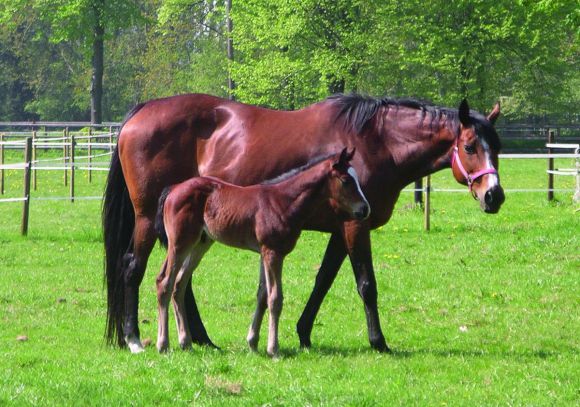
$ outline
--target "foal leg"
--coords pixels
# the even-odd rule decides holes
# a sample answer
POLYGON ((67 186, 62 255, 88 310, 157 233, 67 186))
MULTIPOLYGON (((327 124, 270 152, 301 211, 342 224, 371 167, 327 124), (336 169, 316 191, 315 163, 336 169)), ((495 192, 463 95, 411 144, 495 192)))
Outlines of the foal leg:
POLYGON ((261 257, 260 262, 259 284, 257 292, 257 304, 253 319, 247 336, 247 341, 249 346, 252 351, 257 351, 258 342, 259 342, 260 329, 265 311, 267 307, 267 300, 268 296, 266 284, 266 279, 264 265, 261 257))
POLYGON ((177 255, 173 247, 169 247, 167 257, 157 278, 156 284, 157 286, 158 312, 158 327, 157 348, 160 353, 165 351, 169 348, 168 325, 168 307, 173 289, 176 273, 183 263, 177 255))
POLYGON ((370 234, 367 226, 358 222, 349 222, 344 224, 343 232, 345 243, 350 259, 355 276, 358 292, 364 303, 366 316, 369 340, 371 347, 381 352, 390 352, 381 329, 378 311, 377 298, 377 289, 375 275, 372 260, 370 234))
POLYGON ((177 323, 178 335, 180 346, 184 350, 190 348, 192 343, 192 334, 188 320, 185 297, 186 289, 190 284, 193 271, 197 268, 201 260, 214 242, 207 235, 203 234, 199 242, 191 252, 178 274, 173 291, 173 302, 177 323))
POLYGON ((311 347, 311 339, 310 339, 314 321, 324 298, 328 292, 346 256, 346 251, 343 238, 339 233, 333 233, 330 238, 323 260, 316 278, 315 285, 303 312, 298 322, 296 327, 300 342, 300 347, 311 347))
POLYGON ((268 355, 274 357, 278 355, 279 346, 278 341, 278 326, 283 304, 282 282, 281 279, 283 257, 270 250, 262 250, 262 256, 265 272, 267 291, 267 303, 270 314, 269 319, 269 327, 267 351, 268 355))
POLYGON ((125 297, 125 311, 123 329, 125 341, 132 353, 138 353, 144 350, 140 340, 140 335, 138 323, 139 287, 142 281, 146 268, 148 258, 155 243, 156 238, 153 226, 152 218, 139 215, 136 219, 133 240, 133 252, 128 252, 123 259, 123 270, 125 297))

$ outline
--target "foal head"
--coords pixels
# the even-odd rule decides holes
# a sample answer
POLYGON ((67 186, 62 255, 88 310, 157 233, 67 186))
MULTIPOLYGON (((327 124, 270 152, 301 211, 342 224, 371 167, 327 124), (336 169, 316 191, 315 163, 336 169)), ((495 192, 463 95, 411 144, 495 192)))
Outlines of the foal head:
POLYGON ((462 100, 458 113, 460 124, 459 135, 455 143, 452 160, 452 171, 457 181, 468 186, 474 198, 480 201, 481 208, 487 213, 497 213, 505 199, 504 193, 499 181, 498 166, 498 155, 500 147, 499 138, 493 126, 500 113, 500 108, 498 103, 487 118, 475 112, 471 112, 466 100, 462 100))
POLYGON ((354 155, 355 150, 348 152, 345 147, 332 164, 332 168, 328 185, 330 204, 335 213, 340 214, 347 214, 348 216, 357 220, 365 220, 370 214, 370 206, 361 189, 355 169, 350 166, 350 162, 354 155))

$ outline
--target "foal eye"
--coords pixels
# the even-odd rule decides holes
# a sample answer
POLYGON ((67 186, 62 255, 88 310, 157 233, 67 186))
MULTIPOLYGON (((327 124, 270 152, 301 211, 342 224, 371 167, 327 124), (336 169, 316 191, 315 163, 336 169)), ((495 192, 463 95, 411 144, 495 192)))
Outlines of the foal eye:
POLYGON ((475 152, 475 145, 470 145, 464 144, 464 149, 467 154, 474 154, 475 152))

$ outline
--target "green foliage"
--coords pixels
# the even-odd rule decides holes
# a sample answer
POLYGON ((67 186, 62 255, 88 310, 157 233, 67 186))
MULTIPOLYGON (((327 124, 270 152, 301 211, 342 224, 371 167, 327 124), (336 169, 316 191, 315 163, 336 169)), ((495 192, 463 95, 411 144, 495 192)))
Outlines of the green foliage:
POLYGON ((0 50, 2 54, 1 97, 4 101, 0 114, 5 118, 32 115, 47 120, 83 118, 88 114, 91 59, 95 23, 100 15, 105 25, 104 119, 118 121, 133 104, 151 98, 186 92, 204 92, 225 96, 228 74, 236 81, 236 98, 242 101, 279 108, 296 109, 335 93, 357 91, 378 96, 415 97, 454 107, 466 95, 475 109, 485 111, 497 100, 502 100, 504 117, 513 120, 526 117, 546 117, 556 121, 576 122, 580 105, 579 34, 580 14, 576 2, 563 0, 500 0, 491 5, 483 0, 444 1, 344 0, 265 1, 261 0, 234 1, 232 12, 235 62, 230 63, 227 59, 224 1, 148 0, 136 3, 130 0, 11 0, 0 3, 0 50))

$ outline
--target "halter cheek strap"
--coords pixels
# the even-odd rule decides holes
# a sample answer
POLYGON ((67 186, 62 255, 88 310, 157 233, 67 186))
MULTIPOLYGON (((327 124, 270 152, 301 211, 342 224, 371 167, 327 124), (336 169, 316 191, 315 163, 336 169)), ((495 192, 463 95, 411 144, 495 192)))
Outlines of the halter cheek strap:
POLYGON ((497 171, 494 167, 483 169, 471 174, 467 172, 463 165, 459 156, 458 150, 457 141, 456 141, 452 158, 451 167, 456 162, 459 170, 466 180, 468 185, 469 191, 472 191, 473 182, 484 175, 489 174, 494 174, 498 175, 497 171))

